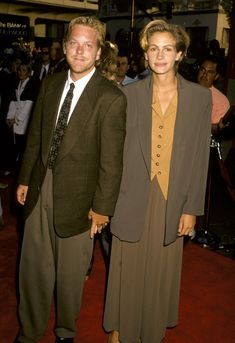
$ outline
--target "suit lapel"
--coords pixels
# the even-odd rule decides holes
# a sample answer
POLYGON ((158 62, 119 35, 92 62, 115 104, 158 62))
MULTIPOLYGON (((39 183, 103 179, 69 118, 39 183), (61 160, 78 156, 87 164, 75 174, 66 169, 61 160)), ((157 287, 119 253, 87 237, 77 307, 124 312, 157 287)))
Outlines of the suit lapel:
POLYGON ((178 149, 177 149, 179 145, 181 145, 182 140, 184 136, 184 133, 185 123, 188 116, 188 100, 189 94, 188 94, 186 85, 185 80, 181 77, 179 76, 177 77, 178 81, 178 102, 176 115, 176 119, 174 133, 173 148, 173 152, 177 153, 178 149))
POLYGON ((42 154, 44 164, 46 165, 49 151, 56 122, 57 115, 59 106, 65 83, 66 82, 68 73, 66 72, 64 73, 58 73, 55 78, 51 81, 52 80, 44 80, 47 82, 42 83, 42 87, 46 87, 44 88, 43 93, 46 98, 46 104, 44 104, 44 108, 45 114, 43 117, 42 143, 43 144, 42 149, 42 154), (47 85, 48 81, 50 82, 48 88, 47 85))
POLYGON ((75 107, 70 119, 64 135, 59 154, 57 158, 58 162, 70 151, 79 138, 83 131, 83 130, 93 113, 94 104, 96 103, 96 91, 97 83, 99 79, 99 75, 96 71, 86 86, 80 98, 75 107))
POLYGON ((175 125, 173 143, 171 158, 170 172, 169 177, 169 185, 174 181, 174 175, 172 171, 177 170, 177 164, 179 164, 181 160, 181 157, 184 153, 184 149, 186 148, 184 140, 185 140, 185 133, 184 131, 187 126, 187 122, 191 120, 188 111, 188 102, 190 101, 189 97, 188 88, 185 80, 179 75, 177 76, 178 82, 178 103, 177 108, 175 125))
POLYGON ((139 102, 138 115, 139 113, 138 120, 138 130, 141 148, 146 167, 150 177, 151 175, 151 139, 152 117, 152 98, 153 86, 151 77, 147 77, 139 88, 138 97, 144 101, 139 102))

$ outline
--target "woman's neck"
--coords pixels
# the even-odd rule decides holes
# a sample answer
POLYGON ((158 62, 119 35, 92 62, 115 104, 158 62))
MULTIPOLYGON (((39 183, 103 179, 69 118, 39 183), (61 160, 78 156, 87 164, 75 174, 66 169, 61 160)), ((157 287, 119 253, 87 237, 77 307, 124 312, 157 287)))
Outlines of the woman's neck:
POLYGON ((165 91, 178 88, 177 87, 177 78, 175 74, 171 74, 163 75, 153 74, 153 86, 160 91, 165 91))

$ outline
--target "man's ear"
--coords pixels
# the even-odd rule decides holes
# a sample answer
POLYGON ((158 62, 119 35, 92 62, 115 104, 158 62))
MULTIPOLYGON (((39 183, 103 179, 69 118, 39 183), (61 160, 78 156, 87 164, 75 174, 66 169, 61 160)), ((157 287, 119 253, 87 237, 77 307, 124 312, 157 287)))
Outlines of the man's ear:
POLYGON ((219 77, 220 75, 221 74, 217 73, 214 80, 216 81, 219 77))
POLYGON ((63 42, 63 52, 65 56, 66 54, 66 44, 64 40, 63 42))
POLYGON ((97 62, 100 58, 101 54, 101 51, 102 53, 101 48, 99 48, 96 55, 96 60, 97 62))

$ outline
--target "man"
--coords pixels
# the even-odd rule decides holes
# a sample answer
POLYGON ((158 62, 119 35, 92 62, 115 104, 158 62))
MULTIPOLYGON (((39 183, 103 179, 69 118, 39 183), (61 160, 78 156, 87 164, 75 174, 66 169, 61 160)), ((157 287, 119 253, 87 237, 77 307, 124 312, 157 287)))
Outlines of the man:
MULTIPOLYGON (((200 65, 199 70, 197 77, 197 80, 199 84, 210 89, 212 96, 211 128, 211 145, 209 163, 207 182, 207 196, 205 204, 204 216, 201 218, 203 221, 202 225, 206 228, 203 231, 203 238, 206 244, 210 245, 213 241, 212 234, 208 236, 204 234, 207 230, 209 225, 209 221, 210 201, 214 196, 213 191, 213 186, 216 181, 215 177, 216 173, 215 172, 218 168, 218 156, 220 159, 220 146, 217 141, 217 135, 221 129, 228 125, 223 123, 223 118, 230 108, 230 104, 228 98, 220 91, 214 86, 215 81, 220 77, 219 68, 219 62, 218 58, 214 56, 208 55, 204 59, 200 65), (206 237, 210 237, 208 242, 206 237)), ((198 234, 197 239, 200 240, 200 234, 198 234)), ((213 239, 217 240, 216 235, 213 239)), ((199 220, 200 223, 200 217, 199 220)))
POLYGON ((51 74, 65 70, 69 69, 68 68, 68 65, 65 56, 64 57, 63 47, 60 41, 58 40, 54 40, 51 45, 50 50, 50 57, 51 61, 50 63, 49 72, 47 73, 51 74))
POLYGON ((76 319, 79 313, 84 282, 92 254, 94 235, 105 227, 113 214, 118 194, 122 170, 122 157, 125 133, 126 99, 121 91, 100 75, 94 66, 99 59, 104 40, 104 27, 98 19, 91 17, 78 17, 70 22, 65 40, 64 50, 70 69, 45 78, 42 84, 29 130, 28 140, 19 177, 19 185, 17 191, 17 199, 24 207, 26 221, 21 255, 19 284, 20 294, 19 312, 21 328, 16 342, 27 343, 36 342, 42 338, 47 325, 54 288, 56 304, 56 342, 71 343, 76 334, 76 319), (71 106, 63 139, 59 146, 60 138, 64 128, 60 125, 64 118, 64 114, 68 109, 70 101, 71 106), (56 125, 56 135, 52 134, 56 125))
POLYGON ((45 45, 43 46, 42 46, 40 54, 41 59, 40 63, 37 63, 34 67, 34 75, 38 76, 41 81, 42 81, 44 77, 48 74, 49 70, 50 62, 50 55, 49 46, 45 45))
POLYGON ((214 86, 214 82, 219 78, 218 61, 215 56, 207 56, 203 61, 200 66, 197 78, 199 84, 206 87, 210 89, 212 94, 212 104, 213 102, 212 111, 212 133, 215 133, 218 129, 223 127, 222 119, 230 107, 229 101, 225 95, 216 88, 214 86))
POLYGON ((136 80, 126 75, 128 71, 130 66, 129 64, 128 57, 127 55, 123 53, 119 53, 117 59, 117 69, 116 78, 117 82, 120 86, 124 86, 127 84, 134 82, 136 80))

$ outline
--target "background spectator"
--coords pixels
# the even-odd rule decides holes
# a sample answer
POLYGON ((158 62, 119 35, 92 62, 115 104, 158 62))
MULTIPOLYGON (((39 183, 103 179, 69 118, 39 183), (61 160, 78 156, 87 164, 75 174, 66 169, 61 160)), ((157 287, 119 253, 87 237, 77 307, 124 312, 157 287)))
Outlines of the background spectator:
POLYGON ((136 80, 130 77, 126 75, 128 71, 130 66, 129 64, 129 60, 128 55, 124 52, 119 52, 117 59, 117 69, 116 78, 119 85, 123 86, 127 84, 131 83, 135 81, 136 80))
POLYGON ((219 62, 217 57, 211 56, 207 56, 201 63, 198 71, 197 80, 199 84, 210 89, 212 94, 212 115, 211 119, 212 127, 212 133, 214 134, 219 129, 223 129, 223 123, 222 119, 230 107, 229 99, 220 91, 214 86, 215 81, 219 78, 219 62))
POLYGON ((57 40, 54 40, 51 45, 50 48, 50 58, 51 62, 50 63, 49 72, 47 73, 51 74, 62 71, 63 70, 68 70, 68 65, 63 51, 63 47, 61 41, 57 40))
POLYGON ((39 61, 35 63, 33 67, 34 75, 36 76, 42 81, 44 77, 48 74, 50 65, 50 51, 49 46, 45 46, 47 45, 43 46, 42 47, 39 53, 39 61))
POLYGON ((15 94, 14 99, 10 102, 9 109, 7 115, 7 124, 13 131, 14 143, 15 147, 14 162, 21 162, 22 154, 24 150, 28 125, 30 118, 31 112, 38 93, 40 84, 40 80, 36 76, 32 76, 32 68, 30 63, 26 62, 22 62, 18 68, 18 72, 19 82, 15 90, 15 94))

